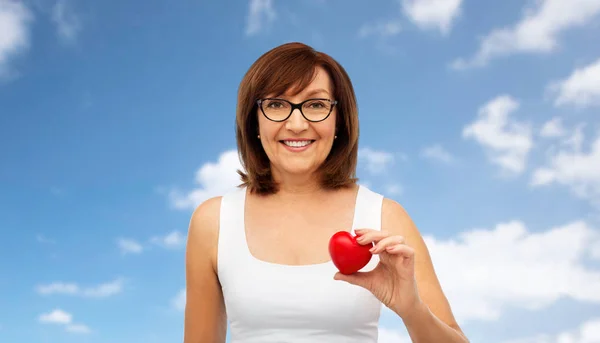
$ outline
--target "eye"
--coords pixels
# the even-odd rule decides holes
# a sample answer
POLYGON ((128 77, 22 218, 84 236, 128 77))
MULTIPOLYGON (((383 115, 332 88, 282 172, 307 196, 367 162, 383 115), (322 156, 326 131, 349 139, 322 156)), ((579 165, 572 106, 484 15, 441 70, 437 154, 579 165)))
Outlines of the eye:
POLYGON ((270 101, 267 103, 267 107, 270 108, 276 109, 284 107, 284 104, 282 102, 278 101, 270 101))
POLYGON ((312 101, 311 101, 306 105, 309 107, 313 109, 320 109, 325 108, 327 107, 324 101, 316 100, 312 101))

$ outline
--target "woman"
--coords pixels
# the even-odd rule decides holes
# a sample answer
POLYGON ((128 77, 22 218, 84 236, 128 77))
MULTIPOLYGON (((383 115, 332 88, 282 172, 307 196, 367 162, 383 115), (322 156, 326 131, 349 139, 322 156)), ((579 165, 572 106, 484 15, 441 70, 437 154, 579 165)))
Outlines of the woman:
POLYGON ((187 300, 185 312, 184 343, 225 342, 227 320, 230 324, 232 343, 285 342, 368 343, 377 341, 377 326, 382 303, 400 316, 414 342, 468 342, 455 320, 437 279, 425 243, 411 220, 399 204, 357 184, 355 176, 359 132, 356 99, 350 79, 343 68, 329 56, 300 43, 288 43, 268 51, 251 66, 239 87, 236 127, 238 149, 245 172, 240 172, 243 183, 235 191, 206 201, 194 211, 190 223, 186 256, 186 278, 187 300), (368 265, 356 274, 346 275, 337 272, 328 251, 329 238, 337 231, 350 231, 359 236, 358 243, 365 245, 372 244, 372 258, 368 265))

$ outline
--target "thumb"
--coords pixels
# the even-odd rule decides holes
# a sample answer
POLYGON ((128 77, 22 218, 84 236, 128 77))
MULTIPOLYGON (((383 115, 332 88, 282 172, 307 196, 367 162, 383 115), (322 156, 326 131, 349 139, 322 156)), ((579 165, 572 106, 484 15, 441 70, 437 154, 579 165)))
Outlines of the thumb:
POLYGON ((359 272, 351 274, 346 275, 338 272, 334 276, 334 280, 344 281, 353 285, 359 286, 364 288, 369 289, 369 272, 359 272))

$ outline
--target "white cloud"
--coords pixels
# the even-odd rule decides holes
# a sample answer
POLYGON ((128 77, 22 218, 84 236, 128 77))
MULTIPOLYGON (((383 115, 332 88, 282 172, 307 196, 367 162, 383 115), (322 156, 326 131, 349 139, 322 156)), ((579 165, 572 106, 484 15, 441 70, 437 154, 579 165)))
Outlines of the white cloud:
POLYGON ((186 235, 185 235, 178 231, 173 231, 164 236, 155 236, 150 239, 151 243, 167 248, 179 248, 185 246, 186 240, 186 235))
POLYGON ((400 184, 394 183, 390 183, 392 184, 389 184, 385 187, 386 191, 389 195, 401 195, 403 192, 403 188, 400 184))
POLYGON ((596 343, 600 342, 600 318, 593 318, 583 323, 575 330, 565 331, 555 335, 541 334, 531 337, 520 339, 506 341, 502 343, 596 343))
POLYGON ((112 296, 123 291, 123 280, 119 278, 112 281, 93 286, 86 287, 82 287, 76 283, 60 282, 54 282, 49 284, 36 286, 37 293, 44 295, 60 294, 67 295, 76 295, 86 297, 91 297, 95 298, 112 296))
POLYGON ((86 334, 91 332, 90 328, 86 325, 82 324, 68 324, 65 329, 67 332, 76 333, 86 334))
POLYGON ((585 123, 581 123, 576 125, 573 130, 571 135, 560 141, 560 144, 563 148, 578 151, 582 150, 583 144, 585 139, 583 131, 586 125, 585 123))
POLYGON ((370 173, 375 174, 379 174, 387 170, 388 167, 395 161, 395 157, 392 153, 384 151, 376 150, 369 148, 363 148, 358 151, 358 158, 360 163, 364 164, 364 166, 370 173))
MULTIPOLYGON (((157 235, 151 237, 147 240, 147 244, 143 244, 135 240, 121 238, 116 241, 123 254, 139 254, 146 250, 151 248, 150 244, 167 249, 177 249, 185 246, 187 236, 179 231, 174 230, 161 236, 157 235)), ((172 198, 176 196, 171 193, 172 198)))
POLYGON ((55 282, 50 284, 38 286, 36 289, 38 293, 43 295, 54 294, 71 294, 71 295, 79 293, 79 286, 74 283, 55 282))
POLYGON ((546 186, 553 184, 558 184, 569 187, 576 196, 600 202, 600 131, 587 152, 582 149, 584 137, 582 130, 583 126, 578 126, 570 137, 562 142, 563 148, 559 149, 551 154, 546 165, 538 168, 533 172, 530 184, 535 187, 546 186))
POLYGON ((538 0, 529 2, 530 6, 524 12, 520 21, 510 27, 496 29, 483 38, 478 51, 470 60, 460 59, 453 62, 453 68, 462 69, 470 67, 484 67, 491 59, 518 53, 549 53, 555 51, 558 46, 558 38, 563 32, 588 23, 600 12, 600 0, 538 0))
POLYGON ((52 311, 51 312, 40 315, 39 320, 39 321, 43 323, 60 324, 67 324, 71 323, 72 319, 72 315, 60 309, 56 309, 52 311))
POLYGON ((517 174, 523 172, 525 168, 528 155, 533 145, 531 129, 530 125, 510 118, 510 114, 519 108, 519 103, 511 97, 507 95, 502 95, 495 98, 487 103, 479 109, 477 119, 464 128, 462 134, 463 138, 472 139, 482 145, 486 152, 491 162, 501 167, 503 171, 517 174))
POLYGON ((590 64, 574 70, 566 79, 554 82, 547 88, 551 91, 557 94, 554 102, 555 106, 572 105, 580 108, 592 106, 600 106, 600 58, 594 62, 590 64))
POLYGON ((422 29, 434 29, 438 30, 445 35, 450 32, 453 22, 459 17, 461 10, 462 0, 402 0, 402 7, 405 14, 412 22, 422 29))
POLYGON ((88 297, 105 297, 120 293, 123 289, 123 279, 117 279, 110 282, 104 283, 94 287, 89 287, 81 290, 81 295, 88 297))
POLYGON ((68 42, 70 43, 75 41, 81 29, 81 25, 79 17, 72 11, 67 2, 67 0, 58 0, 54 5, 52 9, 52 13, 51 17, 56 26, 58 37, 64 42, 68 42))
POLYGON ((130 239, 121 238, 117 239, 117 244, 119 248, 123 254, 138 254, 142 252, 143 250, 143 246, 139 243, 137 241, 130 239))
POLYGON ((9 65, 10 61, 18 55, 22 53, 29 48, 29 26, 33 18, 32 14, 22 1, 0 0, 0 79, 8 79, 13 77, 17 74, 9 65))
POLYGON ((434 145, 427 147, 422 150, 421 155, 426 158, 438 161, 445 163, 451 163, 455 161, 455 159, 444 147, 439 144, 434 144, 434 145))
POLYGON ((184 288, 183 287, 171 301, 171 305, 176 309, 180 311, 181 311, 185 310, 186 300, 186 289, 184 288))
POLYGON ((523 222, 516 220, 498 224, 493 229, 475 229, 463 232, 453 239, 442 240, 429 236, 424 236, 428 246, 442 286, 448 297, 458 321, 462 323, 475 320, 495 321, 510 307, 532 310, 540 310, 554 303, 561 297, 568 297, 579 301, 600 304, 600 270, 589 268, 585 262, 600 241, 600 232, 582 221, 575 221, 559 227, 553 227, 544 231, 529 232, 523 222))
POLYGON ((265 27, 263 26, 271 23, 275 20, 277 15, 274 9, 272 0, 250 0, 249 5, 249 12, 247 18, 246 35, 251 36, 257 34, 265 27))
POLYGON ((78 323, 73 323, 73 315, 60 309, 54 309, 53 311, 40 315, 38 319, 41 323, 48 324, 56 324, 65 326, 65 331, 72 333, 90 333, 91 331, 88 326, 78 323))
POLYGON ((196 173, 195 181, 198 185, 198 187, 188 192, 182 193, 174 189, 169 195, 173 206, 180 209, 192 209, 196 207, 204 201, 212 197, 221 195, 232 190, 241 183, 237 170, 243 170, 236 150, 229 150, 220 155, 217 162, 208 162, 201 166, 196 173))
POLYGON ((399 34, 402 30, 400 22, 397 20, 390 20, 388 21, 380 21, 376 23, 367 23, 362 25, 359 30, 358 34, 359 38, 365 38, 371 36, 378 36, 383 38, 395 36, 399 34))
POLYGON ((558 117, 555 117, 545 123, 544 123, 540 131, 540 136, 547 138, 555 138, 564 136, 567 133, 563 125, 562 119, 558 117))
POLYGON ((393 164, 397 161, 404 161, 407 159, 406 155, 399 153, 393 153, 366 147, 358 150, 358 169, 366 170, 368 174, 378 179, 375 185, 369 180, 361 178, 360 185, 369 188, 381 186, 385 193, 389 195, 400 196, 404 191, 403 186, 397 182, 397 177, 386 180, 383 177, 390 169, 393 164))

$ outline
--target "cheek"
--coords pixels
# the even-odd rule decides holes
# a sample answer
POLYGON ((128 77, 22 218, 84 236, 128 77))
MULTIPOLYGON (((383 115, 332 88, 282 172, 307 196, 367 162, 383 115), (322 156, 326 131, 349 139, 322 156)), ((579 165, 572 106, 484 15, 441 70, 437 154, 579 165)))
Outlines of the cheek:
POLYGON ((334 136, 336 131, 336 124, 335 117, 331 118, 327 118, 329 119, 333 119, 331 121, 327 120, 327 121, 320 124, 324 124, 318 127, 318 131, 321 137, 327 139, 333 139, 334 136))
POLYGON ((263 142, 270 142, 275 140, 277 135, 278 128, 271 125, 263 125, 265 126, 261 126, 259 131, 261 135, 263 142))
POLYGON ((272 123, 265 118, 261 115, 258 118, 258 132, 263 140, 273 138, 271 137, 273 132, 272 123))
POLYGON ((257 114, 257 121, 258 129, 257 127, 258 134, 262 135, 264 134, 264 130, 265 126, 264 119, 260 114, 257 114))
POLYGON ((281 127, 280 123, 275 123, 263 118, 265 120, 259 120, 259 129, 258 131, 261 137, 260 138, 261 143, 266 153, 270 155, 276 148, 279 143, 277 140, 278 134, 281 127))

